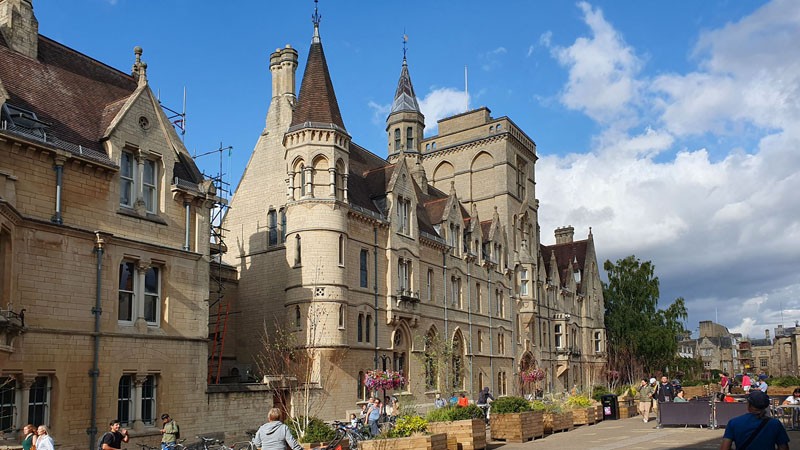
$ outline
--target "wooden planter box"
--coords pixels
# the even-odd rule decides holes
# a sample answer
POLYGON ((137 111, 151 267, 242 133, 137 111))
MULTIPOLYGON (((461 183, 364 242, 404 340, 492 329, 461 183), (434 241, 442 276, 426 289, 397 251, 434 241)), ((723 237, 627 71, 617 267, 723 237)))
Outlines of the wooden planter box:
POLYGON ((447 435, 442 433, 437 434, 414 436, 404 438, 382 439, 376 439, 363 441, 359 442, 359 450, 416 450, 420 449, 431 450, 447 450, 447 435))
POLYGON ((589 408, 572 409, 573 417, 573 424, 577 426, 580 425, 585 425, 594 424, 596 421, 595 414, 596 416, 596 411, 595 407, 587 407, 589 408))
POLYGON ((543 415, 543 422, 544 432, 550 434, 555 432, 572 430, 574 426, 573 421, 573 416, 571 411, 558 413, 549 413, 545 412, 543 415))
POLYGON ((544 436, 543 412, 539 411, 527 411, 529 412, 501 414, 491 414, 490 421, 491 438, 497 440, 504 440, 508 442, 525 442, 535 438, 544 436))
POLYGON ((595 423, 598 423, 604 420, 604 416, 603 409, 602 405, 597 405, 594 407, 595 411, 595 423))
MULTIPOLYGON (((324 448, 328 443, 301 443, 300 445, 306 450, 308 450, 320 448, 324 448)), ((349 450, 349 441, 346 436, 339 444, 343 450, 349 450)))
POLYGON ((446 422, 432 422, 428 423, 428 431, 432 433, 446 433, 448 440, 448 450, 472 450, 485 449, 487 444, 485 422, 481 419, 473 419, 471 420, 465 420, 446 422))

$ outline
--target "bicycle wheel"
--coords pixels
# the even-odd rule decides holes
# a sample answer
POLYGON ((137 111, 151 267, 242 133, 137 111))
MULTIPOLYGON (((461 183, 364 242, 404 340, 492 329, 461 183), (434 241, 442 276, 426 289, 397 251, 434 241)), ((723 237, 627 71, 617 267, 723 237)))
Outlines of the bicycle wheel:
POLYGON ((233 443, 230 447, 231 450, 255 450, 254 446, 253 446, 252 442, 246 441, 240 441, 242 442, 237 442, 233 443))
POLYGON ((343 430, 339 429, 337 429, 334 437, 328 444, 324 449, 325 450, 335 450, 339 445, 345 436, 346 434, 343 430))

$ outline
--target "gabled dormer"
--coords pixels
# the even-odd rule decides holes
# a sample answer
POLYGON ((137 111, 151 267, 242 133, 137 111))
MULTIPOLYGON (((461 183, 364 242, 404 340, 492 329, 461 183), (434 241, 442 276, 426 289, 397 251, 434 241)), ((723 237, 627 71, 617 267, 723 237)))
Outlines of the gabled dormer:
POLYGON ((416 211, 418 202, 413 180, 405 160, 401 159, 395 166, 391 176, 387 184, 387 192, 390 205, 389 216, 395 232, 403 236, 412 237, 416 236, 417 220, 417 215, 416 211))

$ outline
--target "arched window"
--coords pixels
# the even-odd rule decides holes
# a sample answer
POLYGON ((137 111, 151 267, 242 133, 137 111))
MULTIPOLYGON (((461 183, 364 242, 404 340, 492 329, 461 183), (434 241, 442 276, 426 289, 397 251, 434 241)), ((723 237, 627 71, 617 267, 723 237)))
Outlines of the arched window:
POLYGON ((283 243, 285 242, 286 234, 286 213, 284 208, 279 209, 280 223, 280 242, 283 243))
POLYGON ((410 150, 414 148, 413 141, 413 130, 412 126, 407 128, 406 138, 407 142, 406 143, 406 148, 410 150))
POLYGON ((401 148, 400 149, 401 143, 401 132, 399 128, 396 128, 394 131, 395 151, 399 151, 401 148))
POLYGON ((465 353, 463 337, 459 329, 457 330, 453 338, 452 359, 451 367, 452 371, 451 385, 454 390, 459 390, 464 389, 464 382, 465 380, 464 373, 465 353))
POLYGON ((408 341, 404 335, 403 330, 399 328, 394 331, 392 345, 393 352, 392 365, 393 370, 403 372, 404 374, 408 374, 406 363, 407 349, 408 341))
POLYGON ((300 184, 301 196, 306 196, 307 194, 307 183, 305 166, 302 162, 299 167, 300 173, 300 184))
POLYGON ((366 319, 365 328, 366 332, 365 334, 366 342, 369 343, 371 338, 371 334, 372 316, 367 314, 366 319))
POLYGON ((479 353, 483 352, 483 332, 479 330, 478 329, 477 336, 477 348, 479 353))
POLYGON ((339 329, 344 329, 345 327, 345 305, 339 305, 338 316, 338 325, 339 329))
POLYGON ((432 328, 426 336, 425 341, 424 359, 425 363, 425 378, 426 388, 430 390, 438 388, 438 378, 436 360, 436 351, 435 347, 437 342, 436 334, 432 328))
POLYGON ((301 314, 299 306, 296 306, 295 309, 295 326, 296 328, 300 328, 301 326, 301 314))
POLYGON ((363 313, 358 315, 357 326, 357 342, 363 342, 363 327, 364 317, 363 313))

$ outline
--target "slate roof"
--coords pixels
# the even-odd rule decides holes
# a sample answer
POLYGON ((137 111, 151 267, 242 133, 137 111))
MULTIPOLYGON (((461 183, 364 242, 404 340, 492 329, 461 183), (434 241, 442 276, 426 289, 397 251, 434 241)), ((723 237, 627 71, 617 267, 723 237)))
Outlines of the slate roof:
POLYGON ((420 112, 420 108, 415 95, 408 68, 406 59, 404 57, 401 72, 393 103, 391 107, 390 113, 394 113, 404 111, 420 112))
POLYGON ((310 126, 318 127, 331 125, 345 132, 344 125, 336 98, 321 42, 312 42, 306 64, 297 102, 290 127, 290 131, 310 126))
POLYGON ((588 247, 588 240, 581 240, 567 243, 557 244, 548 246, 541 244, 540 249, 544 262, 546 272, 550 274, 551 268, 551 254, 555 254, 557 269, 560 279, 561 285, 566 286, 567 281, 573 276, 569 269, 569 264, 577 259, 577 267, 582 272, 585 265, 586 255, 588 247))
MULTIPOLYGON (((34 112, 39 120, 46 123, 47 143, 81 156, 97 160, 111 166, 117 166, 108 157, 101 142, 108 127, 137 88, 137 82, 133 77, 44 36, 38 35, 38 56, 35 60, 11 50, 0 34, 0 80, 9 95, 8 104, 34 112)), ((202 176, 191 158, 178 152, 180 162, 176 164, 175 176, 196 183, 202 182, 202 176)))

